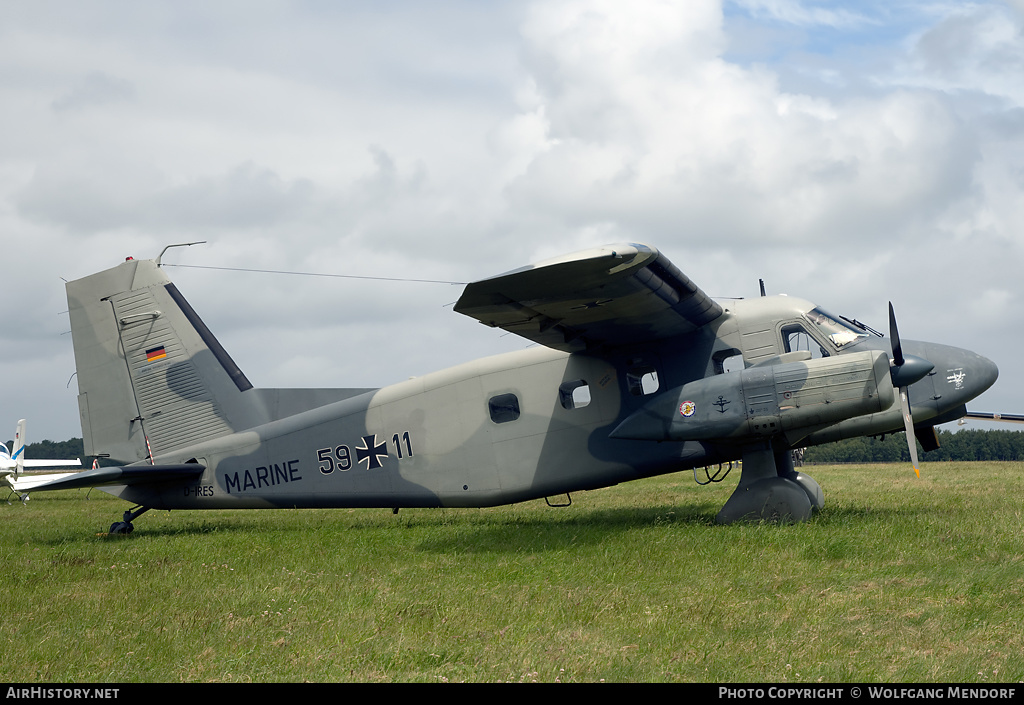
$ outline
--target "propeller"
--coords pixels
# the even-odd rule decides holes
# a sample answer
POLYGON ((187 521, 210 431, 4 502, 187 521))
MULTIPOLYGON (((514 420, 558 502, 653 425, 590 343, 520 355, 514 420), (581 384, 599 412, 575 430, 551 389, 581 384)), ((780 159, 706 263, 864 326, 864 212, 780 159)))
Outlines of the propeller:
POLYGON ((894 386, 898 388, 901 408, 910 455, 916 475, 920 476, 913 422, 909 401, 909 386, 926 376, 935 367, 932 363, 922 358, 910 355, 904 355, 896 321, 893 305, 889 301, 889 318, 890 338, 892 349, 892 363, 890 369, 890 375, 894 386))

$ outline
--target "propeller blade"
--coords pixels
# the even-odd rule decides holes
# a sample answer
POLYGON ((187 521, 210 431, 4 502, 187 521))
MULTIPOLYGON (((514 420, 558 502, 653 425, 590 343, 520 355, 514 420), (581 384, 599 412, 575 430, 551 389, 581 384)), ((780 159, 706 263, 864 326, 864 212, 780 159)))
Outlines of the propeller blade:
POLYGON ((911 460, 917 477, 920 478, 919 465, 916 446, 916 438, 914 434, 913 421, 910 409, 907 387, 900 387, 899 392, 901 408, 904 421, 905 430, 909 448, 911 460))
POLYGON ((890 338, 893 355, 893 364, 898 367, 904 363, 904 358, 893 306, 890 300, 889 305, 889 316, 890 338))
POLYGON ((916 475, 920 477, 919 465, 912 416, 909 401, 909 385, 923 378, 934 369, 934 365, 925 359, 912 355, 906 358, 903 353, 893 306, 890 300, 889 305, 889 316, 890 338, 892 349, 892 364, 890 370, 893 385, 898 388, 901 408, 910 456, 916 475))

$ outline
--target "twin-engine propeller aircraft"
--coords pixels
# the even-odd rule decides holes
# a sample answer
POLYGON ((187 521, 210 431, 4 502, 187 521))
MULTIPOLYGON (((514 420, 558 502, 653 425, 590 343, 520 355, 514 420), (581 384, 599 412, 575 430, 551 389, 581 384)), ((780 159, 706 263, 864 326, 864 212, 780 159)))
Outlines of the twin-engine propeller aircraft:
POLYGON ((131 532, 133 519, 149 509, 316 507, 484 507, 552 497, 645 477, 743 460, 739 485, 718 515, 718 521, 804 519, 823 506, 823 491, 813 479, 793 467, 790 450, 841 439, 906 430, 913 453, 915 434, 927 450, 936 446, 934 425, 964 416, 967 403, 995 382, 996 365, 971 351, 900 339, 891 315, 890 339, 796 297, 776 296, 718 302, 710 298, 653 247, 623 243, 580 252, 468 284, 454 310, 538 343, 523 350, 482 359, 378 389, 255 389, 155 260, 130 260, 106 271, 67 284, 86 455, 113 459, 120 465, 84 471, 34 487, 34 491, 97 486, 136 505, 110 528, 113 533, 131 532))

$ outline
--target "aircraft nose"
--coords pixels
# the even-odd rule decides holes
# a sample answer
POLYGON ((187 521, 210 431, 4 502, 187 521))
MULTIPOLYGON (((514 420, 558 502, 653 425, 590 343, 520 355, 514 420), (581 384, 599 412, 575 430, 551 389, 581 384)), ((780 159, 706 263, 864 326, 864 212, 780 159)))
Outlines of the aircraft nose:
POLYGON ((976 383, 980 387, 977 394, 979 394, 992 386, 998 378, 998 369, 994 362, 980 355, 976 355, 977 360, 976 377, 976 383))
POLYGON ((941 360, 941 364, 936 364, 936 370, 942 378, 936 380, 936 387, 944 387, 947 393, 965 403, 975 398, 993 385, 998 377, 998 368, 991 360, 968 350, 940 346, 935 352, 935 360, 941 360))

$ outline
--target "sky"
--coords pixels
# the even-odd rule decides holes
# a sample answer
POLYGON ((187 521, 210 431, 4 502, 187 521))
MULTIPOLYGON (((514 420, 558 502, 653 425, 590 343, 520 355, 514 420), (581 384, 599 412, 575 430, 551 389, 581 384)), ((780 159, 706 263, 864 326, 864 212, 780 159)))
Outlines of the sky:
POLYGON ((552 256, 623 240, 653 245, 711 296, 757 297, 760 278, 770 293, 789 293, 886 331, 888 301, 895 306, 902 336, 971 348, 1000 365, 1000 379, 971 410, 1024 413, 1022 271, 1024 263, 1024 2, 693 0, 624 3, 613 0, 275 1, 1 1, 0 6, 0 438, 9 439, 19 418, 26 418, 28 442, 81 436, 64 283, 134 258, 155 258, 169 243, 206 242, 164 254, 166 271, 256 387, 378 387, 485 355, 525 348, 526 341, 452 312, 460 285, 552 256), (341 275, 320 277, 238 271, 247 269, 341 275))

